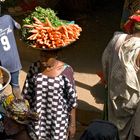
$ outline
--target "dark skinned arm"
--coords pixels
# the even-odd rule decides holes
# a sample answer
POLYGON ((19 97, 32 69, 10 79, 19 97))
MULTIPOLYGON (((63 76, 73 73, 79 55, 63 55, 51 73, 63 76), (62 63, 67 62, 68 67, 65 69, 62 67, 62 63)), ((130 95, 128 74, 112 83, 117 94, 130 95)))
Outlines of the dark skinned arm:
POLYGON ((74 137, 76 132, 76 108, 73 108, 70 113, 70 118, 69 131, 69 137, 70 139, 74 137))

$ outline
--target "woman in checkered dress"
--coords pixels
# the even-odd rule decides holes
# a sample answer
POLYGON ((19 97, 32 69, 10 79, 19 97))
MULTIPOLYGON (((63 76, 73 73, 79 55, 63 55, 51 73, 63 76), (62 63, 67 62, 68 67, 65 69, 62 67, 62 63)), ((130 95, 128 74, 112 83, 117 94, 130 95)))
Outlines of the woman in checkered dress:
POLYGON ((39 140, 67 140, 69 136, 70 137, 74 137, 74 135, 76 130, 75 109, 77 105, 77 98, 73 76, 73 69, 68 65, 60 61, 55 58, 57 52, 53 51, 47 52, 42 51, 41 56, 42 54, 41 60, 32 64, 27 75, 27 76, 24 87, 23 88, 23 96, 29 101, 31 108, 32 109, 38 113, 39 117, 40 118, 36 121, 32 122, 30 126, 34 131, 37 137, 36 139, 39 140))

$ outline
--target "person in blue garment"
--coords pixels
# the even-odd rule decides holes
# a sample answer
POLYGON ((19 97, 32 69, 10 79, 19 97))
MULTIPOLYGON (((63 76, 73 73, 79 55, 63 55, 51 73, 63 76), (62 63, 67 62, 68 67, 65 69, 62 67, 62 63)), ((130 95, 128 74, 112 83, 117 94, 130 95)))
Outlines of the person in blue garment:
POLYGON ((12 92, 15 96, 17 98, 21 98, 19 82, 19 73, 21 69, 22 68, 20 59, 19 55, 15 38, 14 34, 14 30, 15 28, 19 29, 21 28, 20 24, 15 21, 10 15, 2 15, 0 18, 0 61, 1 65, 9 71, 11 75, 11 81, 10 83, 12 88, 12 92))

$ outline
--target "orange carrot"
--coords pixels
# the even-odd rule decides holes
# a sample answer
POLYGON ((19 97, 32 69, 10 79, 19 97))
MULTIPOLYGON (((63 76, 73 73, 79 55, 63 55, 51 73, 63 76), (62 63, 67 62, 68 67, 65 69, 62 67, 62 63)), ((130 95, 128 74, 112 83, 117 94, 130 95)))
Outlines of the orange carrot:
POLYGON ((27 38, 29 40, 33 40, 33 38, 37 35, 35 34, 32 35, 27 38))
POLYGON ((35 22, 41 25, 43 25, 43 24, 38 18, 34 17, 32 18, 36 21, 35 22))
POLYGON ((50 27, 52 27, 52 25, 48 18, 46 18, 46 25, 50 27))
POLYGON ((34 33, 38 33, 38 30, 32 29, 34 30, 30 30, 29 32, 34 33))
POLYGON ((23 27, 30 28, 34 28, 34 26, 32 25, 23 25, 23 27))

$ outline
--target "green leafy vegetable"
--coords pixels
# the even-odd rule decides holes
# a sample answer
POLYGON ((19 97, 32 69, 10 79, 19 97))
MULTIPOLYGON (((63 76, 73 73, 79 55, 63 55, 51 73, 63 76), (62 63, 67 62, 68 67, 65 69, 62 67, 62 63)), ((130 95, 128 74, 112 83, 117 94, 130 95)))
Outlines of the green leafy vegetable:
MULTIPOLYGON (((45 9, 39 6, 35 8, 35 11, 34 11, 24 19, 23 20, 23 27, 25 24, 26 25, 31 25, 35 22, 34 21, 33 17, 35 17, 41 21, 41 22, 45 22, 46 18, 47 17, 51 23, 52 25, 52 26, 56 27, 66 24, 70 23, 69 22, 64 20, 60 20, 56 15, 56 14, 52 9, 48 8, 45 9)), ((25 41, 26 40, 27 42, 26 37, 27 39, 30 34, 29 30, 31 29, 25 28, 24 27, 22 29, 22 35, 25 41)), ((28 41, 27 43, 29 43, 28 41)))

